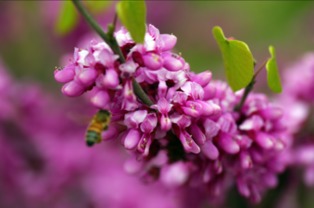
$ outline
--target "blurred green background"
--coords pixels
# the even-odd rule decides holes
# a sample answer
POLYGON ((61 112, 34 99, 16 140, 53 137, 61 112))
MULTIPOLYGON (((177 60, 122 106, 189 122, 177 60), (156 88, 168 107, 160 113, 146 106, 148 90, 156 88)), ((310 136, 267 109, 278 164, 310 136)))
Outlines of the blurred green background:
MULTIPOLYGON (((160 29, 161 33, 174 33, 178 38, 176 49, 190 63, 192 70, 201 71, 208 69, 214 71, 214 78, 223 78, 222 59, 211 32, 213 26, 218 25, 222 27, 226 35, 246 42, 250 48, 259 64, 268 57, 268 45, 273 44, 277 50, 279 65, 282 70, 305 52, 313 50, 314 40, 314 24, 312 20, 314 16, 314 2, 310 1, 147 1, 147 16, 148 22, 153 24, 160 29)), ((58 35, 55 31, 55 26, 62 1, 0 1, 1 14, 0 19, 2 27, 0 31, 0 51, 2 60, 10 71, 19 78, 37 80, 43 83, 45 87, 57 90, 61 87, 53 79, 54 66, 60 66, 60 58, 67 53, 71 53, 76 45, 69 40, 70 36, 66 37, 58 35)), ((110 6, 97 14, 100 19, 108 18, 108 23, 114 18, 107 13, 114 10, 114 2, 110 6)))

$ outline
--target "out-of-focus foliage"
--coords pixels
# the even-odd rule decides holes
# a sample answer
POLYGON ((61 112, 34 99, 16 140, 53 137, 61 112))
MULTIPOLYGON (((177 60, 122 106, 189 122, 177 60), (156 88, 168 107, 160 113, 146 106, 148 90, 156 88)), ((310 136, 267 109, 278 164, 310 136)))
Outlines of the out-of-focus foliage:
POLYGON ((106 10, 112 3, 112 2, 108 0, 104 1, 93 1, 87 0, 83 2, 86 6, 91 12, 91 13, 96 14, 100 14, 106 10))
MULTIPOLYGON (((74 30, 74 28, 78 26, 79 17, 78 13, 76 9, 71 1, 61 1, 61 6, 56 23, 55 24, 55 30, 57 34, 62 36, 66 35, 74 30)), ((105 10, 111 3, 110 1, 84 1, 84 3, 89 10, 94 14, 99 14, 100 12, 104 12, 105 10)))
POLYGON ((74 6, 71 1, 63 1, 62 4, 62 6, 60 10, 60 14, 58 15, 58 19, 55 25, 55 30, 57 34, 62 35, 68 34, 70 32, 77 26, 78 22, 78 14, 74 6))

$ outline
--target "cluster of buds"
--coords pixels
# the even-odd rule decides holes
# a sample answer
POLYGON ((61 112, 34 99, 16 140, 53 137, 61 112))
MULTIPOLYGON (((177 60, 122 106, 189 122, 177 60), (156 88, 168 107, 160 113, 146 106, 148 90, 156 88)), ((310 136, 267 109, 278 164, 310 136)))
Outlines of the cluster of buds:
POLYGON ((64 69, 55 71, 55 80, 64 83, 62 91, 66 96, 79 96, 86 93, 95 107, 111 111, 112 118, 108 128, 102 135, 103 139, 120 138, 125 148, 135 155, 133 159, 127 162, 125 166, 128 172, 136 172, 149 180, 159 179, 167 185, 176 187, 186 185, 203 185, 211 190, 215 197, 224 195, 223 190, 227 190, 232 184, 236 184, 240 193, 254 201, 259 201, 263 192, 276 184, 276 175, 285 168, 286 164, 283 155, 290 145, 291 139, 282 122, 282 112, 280 108, 269 103, 265 96, 251 93, 240 110, 234 110, 240 101, 242 92, 234 93, 224 82, 212 81, 212 73, 208 70, 198 74, 191 72, 188 63, 179 55, 171 51, 177 42, 174 35, 162 34, 153 26, 149 24, 143 45, 134 43, 128 31, 121 29, 115 33, 115 37, 126 61, 122 63, 118 57, 105 42, 92 42, 87 49, 75 49, 74 57, 64 69), (140 85, 152 103, 148 105, 136 96, 133 81, 140 85))

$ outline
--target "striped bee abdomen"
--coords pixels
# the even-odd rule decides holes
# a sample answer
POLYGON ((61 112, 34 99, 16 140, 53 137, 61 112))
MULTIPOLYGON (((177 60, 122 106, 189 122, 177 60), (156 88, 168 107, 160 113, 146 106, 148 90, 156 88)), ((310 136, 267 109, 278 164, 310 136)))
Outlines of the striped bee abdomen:
POLYGON ((87 131, 86 136, 86 142, 87 146, 92 146, 96 143, 102 142, 101 141, 101 136, 100 132, 92 131, 87 131))
POLYGON ((92 146, 96 143, 100 143, 102 139, 101 137, 101 133, 102 131, 107 129, 110 122, 110 120, 111 116, 109 111, 103 110, 99 110, 95 116, 94 116, 87 129, 86 136, 86 142, 87 146, 92 146))

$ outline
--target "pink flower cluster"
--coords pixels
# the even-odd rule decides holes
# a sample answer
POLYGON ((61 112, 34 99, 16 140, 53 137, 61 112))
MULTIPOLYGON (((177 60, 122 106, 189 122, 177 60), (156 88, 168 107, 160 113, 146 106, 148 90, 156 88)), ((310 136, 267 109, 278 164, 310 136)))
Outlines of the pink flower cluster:
POLYGON ((288 132, 283 119, 283 111, 280 107, 270 103, 265 95, 260 94, 250 93, 240 112, 233 113, 234 121, 231 121, 229 125, 223 124, 229 128, 222 128, 221 131, 229 134, 235 141, 232 149, 237 149, 237 154, 231 158, 230 156, 224 154, 221 158, 222 165, 225 169, 225 176, 235 180, 238 189, 241 195, 248 197, 253 201, 257 202, 261 200, 261 195, 270 188, 274 188, 277 184, 277 175, 284 171, 289 161, 287 156, 292 142, 292 137, 288 132))
POLYGON ((205 187, 216 197, 223 196, 230 187, 235 184, 242 195, 256 201, 260 201, 262 192, 276 185, 276 176, 286 167, 285 152, 290 146, 291 138, 282 121, 282 110, 270 103, 264 95, 256 94, 250 94, 243 107, 239 112, 234 110, 240 100, 242 92, 234 93, 224 82, 212 81, 212 72, 206 71, 198 74, 191 72, 189 66, 182 57, 171 51, 176 43, 175 35, 161 34, 154 26, 148 25, 144 44, 135 44, 126 30, 122 29, 114 34, 127 62, 121 63, 118 56, 114 54, 108 45, 103 42, 92 42, 87 49, 75 49, 74 57, 64 69, 55 71, 55 80, 64 83, 62 93, 68 96, 79 96, 86 93, 95 107, 109 110, 113 116, 108 129, 102 135, 104 140, 112 138, 120 138, 125 148, 136 156, 126 163, 125 168, 128 172, 140 174, 143 178, 149 181, 159 179, 165 184, 172 187, 180 187, 187 184, 191 186, 205 187), (154 104, 150 106, 145 105, 135 96, 132 83, 133 79, 137 81, 154 104))
POLYGON ((284 93, 279 97, 277 98, 277 102, 284 104, 286 111, 285 119, 295 138, 296 138, 290 154, 291 160, 291 166, 296 167, 301 167, 304 171, 304 180, 306 185, 313 186, 314 184, 314 157, 313 152, 314 148, 313 113, 314 106, 313 105, 314 98, 313 93, 314 86, 313 82, 314 78, 314 53, 308 53, 285 71, 283 84, 285 89, 284 93))

